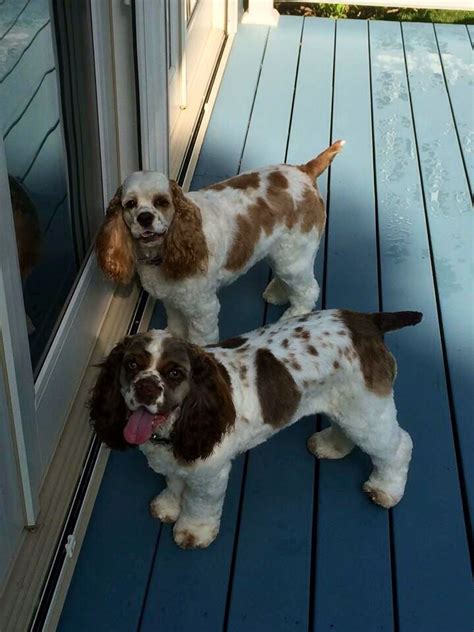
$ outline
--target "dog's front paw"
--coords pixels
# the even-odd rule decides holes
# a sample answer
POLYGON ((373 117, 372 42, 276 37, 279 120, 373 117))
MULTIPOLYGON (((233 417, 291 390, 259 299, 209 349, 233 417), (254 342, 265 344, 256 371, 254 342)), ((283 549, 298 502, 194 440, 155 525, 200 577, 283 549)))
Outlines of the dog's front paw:
POLYGON ((402 498, 393 495, 387 491, 367 481, 363 486, 363 490, 375 504, 387 509, 394 507, 402 498))
POLYGON ((170 493, 168 489, 165 489, 150 502, 150 512, 152 517, 156 518, 165 523, 174 523, 178 519, 180 511, 180 503, 176 496, 170 493))
POLYGON ((218 534, 219 530, 219 524, 211 523, 192 523, 188 521, 184 521, 178 520, 175 525, 173 531, 175 543, 183 549, 200 548, 206 548, 214 541, 218 534))

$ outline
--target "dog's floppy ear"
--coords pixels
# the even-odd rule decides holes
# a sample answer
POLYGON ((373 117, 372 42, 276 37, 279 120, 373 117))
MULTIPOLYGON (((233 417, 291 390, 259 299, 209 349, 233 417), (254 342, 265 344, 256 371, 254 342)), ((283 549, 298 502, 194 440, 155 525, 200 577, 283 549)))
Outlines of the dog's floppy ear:
POLYGON ((164 240, 163 269, 166 276, 172 279, 182 279, 200 272, 205 273, 207 270, 209 253, 202 227, 202 220, 199 208, 188 198, 184 194, 180 186, 174 181, 170 179, 169 184, 175 211, 173 219, 164 240))
POLYGON ((127 422, 127 408, 120 391, 120 374, 122 362, 127 345, 127 338, 114 348, 104 362, 100 365, 101 369, 89 403, 91 424, 100 440, 113 449, 123 450, 131 446, 124 440, 123 430, 127 422))
POLYGON ((211 454, 216 444, 220 442, 224 434, 233 426, 235 419, 235 409, 232 398, 230 380, 225 368, 214 360, 211 355, 196 347, 189 345, 189 351, 191 366, 191 378, 190 391, 183 403, 180 416, 174 425, 171 435, 171 439, 175 456, 179 459, 189 462, 200 458, 204 459, 211 454))
POLYGON ((114 281, 126 284, 130 282, 135 272, 134 254, 132 237, 123 217, 123 208, 121 202, 121 196, 122 190, 120 186, 110 201, 106 213, 106 217, 103 224, 100 229, 96 241, 96 249, 97 259, 100 267, 106 276, 114 281))

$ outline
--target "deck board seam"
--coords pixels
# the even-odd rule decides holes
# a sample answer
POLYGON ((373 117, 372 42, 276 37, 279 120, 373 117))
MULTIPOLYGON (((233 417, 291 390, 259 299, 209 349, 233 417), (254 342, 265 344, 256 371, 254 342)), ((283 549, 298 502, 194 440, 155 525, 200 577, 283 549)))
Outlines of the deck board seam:
POLYGON ((249 118, 244 138, 241 152, 237 168, 237 174, 241 173, 240 172, 246 145, 251 123, 253 113, 259 86, 266 52, 267 47, 270 33, 270 29, 268 29, 266 37, 261 60, 255 88, 255 91, 250 111, 249 118))
MULTIPOLYGON (((244 462, 242 470, 242 477, 240 487, 239 499, 234 537, 234 541, 232 547, 232 553, 228 579, 226 598, 222 630, 226 632, 228 628, 229 623, 232 600, 233 583, 237 558, 241 523, 244 503, 246 482, 248 466, 248 451, 244 457, 244 462)), ((239 174, 246 146, 259 86, 267 48, 270 32, 268 28, 263 50, 253 98, 246 130, 238 163, 237 170, 239 174)), ((264 302, 264 310, 262 318, 262 326, 265 322, 268 305, 264 302)))
POLYGON ((438 35, 435 24, 432 24, 435 38, 443 79, 452 117, 454 128, 458 142, 459 150, 464 168, 466 179, 472 200, 473 195, 473 191, 471 187, 471 183, 464 153, 462 149, 462 144, 459 131, 456 117, 454 111, 451 95, 449 88, 449 84, 447 80, 443 58, 439 44, 438 35))
POLYGON ((302 42, 306 18, 303 18, 302 23, 300 35, 298 55, 297 57, 296 68, 293 91, 293 96, 290 111, 288 126, 286 148, 285 146, 284 163, 288 162, 287 161, 288 151, 289 147, 294 110, 299 72, 302 47, 302 42))
MULTIPOLYGON (((319 491, 320 463, 319 459, 315 459, 313 482, 313 508, 312 523, 311 556, 309 589, 310 599, 308 621, 308 628, 310 632, 315 631, 316 593, 317 558, 318 542, 319 508, 319 491)), ((331 176, 332 170, 330 165, 328 171, 326 189, 326 224, 324 238, 324 255, 323 268, 321 282, 321 309, 326 309, 326 304, 327 275, 328 267, 328 245, 329 225, 331 198, 331 176)), ((330 121, 328 145, 333 141, 336 65, 337 41, 337 29, 338 21, 334 20, 334 28, 332 70, 332 87, 330 121)), ((315 432, 321 431, 322 427, 322 422, 321 415, 317 414, 315 421, 315 432)))
POLYGON ((408 65, 403 24, 400 22, 401 37, 402 41, 405 70, 407 79, 409 104, 412 118, 414 140, 415 144, 423 205, 424 217, 431 265, 437 317, 439 330, 446 387, 451 423, 457 473, 459 484, 467 543, 470 557, 471 567, 474 571, 474 545, 472 541, 472 527, 466 490, 466 484, 455 409, 444 331, 437 276, 426 197, 425 184, 421 162, 417 132, 416 122, 414 114, 411 89, 410 75, 408 69, 408 65))
POLYGON ((153 571, 156 559, 163 530, 163 523, 159 521, 159 526, 158 531, 155 542, 154 550, 150 560, 149 569, 147 576, 147 581, 144 592, 141 606, 140 611, 140 615, 138 621, 136 630, 138 632, 141 630, 148 600, 149 592, 153 575, 153 571))
MULTIPOLYGON (((373 180, 374 191, 376 246, 377 282, 378 302, 379 310, 383 311, 384 307, 383 300, 382 266, 381 247, 380 241, 381 237, 379 211, 377 173, 377 161, 375 135, 374 110, 373 79, 371 37, 371 32, 370 21, 367 21, 368 35, 368 62, 370 101, 370 114, 371 120, 372 142, 373 180)), ((393 632, 399 632, 400 628, 399 601, 397 579, 397 569, 395 548, 394 527, 394 520, 393 509, 389 509, 388 514, 388 529, 390 569, 391 581, 393 632)))
POLYGON ((471 39, 471 34, 467 24, 465 26, 469 40, 471 44, 471 48, 472 47, 474 46, 474 42, 472 38, 471 39))

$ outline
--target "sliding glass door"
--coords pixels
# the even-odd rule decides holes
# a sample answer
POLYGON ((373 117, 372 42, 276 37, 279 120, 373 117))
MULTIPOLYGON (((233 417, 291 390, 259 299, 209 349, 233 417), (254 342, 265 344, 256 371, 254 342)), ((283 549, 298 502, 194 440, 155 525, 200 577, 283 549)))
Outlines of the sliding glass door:
POLYGON ((0 468, 0 533, 10 533, 9 539, 0 538, 0 573, 19 528, 35 524, 39 509, 39 490, 61 434, 67 414, 115 288, 102 278, 92 254, 94 237, 103 217, 105 205, 128 169, 138 168, 134 86, 132 53, 122 72, 124 82, 132 81, 128 96, 112 74, 119 71, 120 55, 113 49, 125 32, 112 36, 114 25, 124 20, 131 35, 132 19, 131 7, 92 0, 77 0, 71 3, 58 0, 31 0, 27 2, 4 0, 0 6, 0 211, 2 228, 0 232, 0 409, 1 415, 0 452, 9 455, 0 468), (120 152, 120 142, 127 143, 124 159, 120 152), (19 507, 24 517, 19 525, 19 507))

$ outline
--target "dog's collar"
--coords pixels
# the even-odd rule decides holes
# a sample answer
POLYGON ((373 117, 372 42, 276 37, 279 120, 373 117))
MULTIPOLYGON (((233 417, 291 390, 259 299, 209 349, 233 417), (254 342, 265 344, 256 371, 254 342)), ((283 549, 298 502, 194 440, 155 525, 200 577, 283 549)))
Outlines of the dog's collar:
POLYGON ((139 258, 138 261, 141 264, 158 266, 162 264, 163 259, 162 259, 161 255, 157 254, 154 258, 139 258))
POLYGON ((151 443, 155 445, 171 445, 171 439, 169 438, 164 438, 160 437, 154 433, 153 433, 150 438, 151 443))

